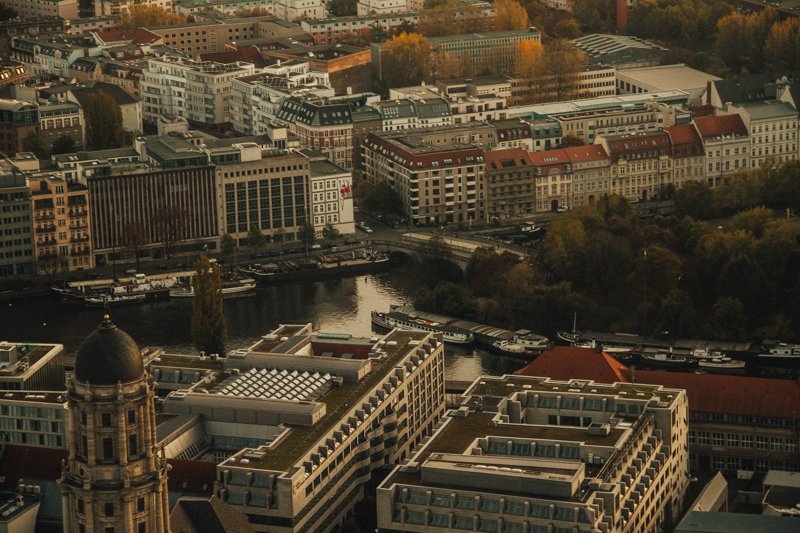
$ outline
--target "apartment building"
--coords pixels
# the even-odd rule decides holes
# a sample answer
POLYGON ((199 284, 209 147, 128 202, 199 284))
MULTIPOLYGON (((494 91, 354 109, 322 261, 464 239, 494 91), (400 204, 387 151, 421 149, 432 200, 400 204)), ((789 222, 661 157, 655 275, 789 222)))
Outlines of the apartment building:
POLYGON ((326 3, 322 0, 277 0, 274 10, 275 15, 282 20, 294 22, 303 19, 323 19, 326 15, 326 3))
POLYGON ((74 62, 80 58, 95 57, 100 57, 108 46, 100 42, 90 34, 72 35, 17 37, 11 38, 11 59, 23 63, 31 77, 41 77, 45 79, 60 78, 70 79, 70 70, 74 62))
POLYGON ((198 22, 179 25, 149 27, 148 30, 161 36, 164 40, 163 44, 193 58, 200 53, 225 51, 227 45, 235 44, 241 46, 273 40, 300 38, 305 37, 299 25, 276 19, 272 16, 262 16, 239 18, 225 17, 212 12, 203 15, 195 14, 198 22))
MULTIPOLYGON (((572 182, 570 203, 573 207, 590 204, 604 196, 609 189, 611 181, 611 164, 609 156, 601 145, 587 145, 576 147, 569 147, 564 149, 571 165, 572 175, 572 182)), ((552 204, 539 205, 537 201, 537 208, 552 208, 552 204)))
POLYGON ((645 200, 654 198, 663 193, 668 186, 674 186, 674 176, 669 135, 663 131, 627 135, 601 135, 596 138, 595 143, 603 146, 611 161, 611 186, 608 193, 620 195, 630 200, 638 199, 645 200))
POLYGON ((384 16, 392 14, 397 14, 406 13, 410 11, 412 7, 407 0, 358 0, 356 4, 357 11, 357 15, 361 17, 370 16, 384 16))
POLYGON ((213 62, 202 62, 180 57, 166 57, 159 59, 149 59, 140 84, 143 103, 143 121, 154 124, 160 115, 176 115, 197 123, 220 126, 230 122, 230 96, 232 79, 241 76, 252 75, 255 70, 253 64, 237 62, 228 64, 213 62))
POLYGON ((442 342, 430 333, 395 330, 377 339, 359 339, 346 334, 313 334, 310 325, 283 325, 248 348, 236 351, 225 359, 223 370, 184 390, 168 394, 163 412, 181 417, 201 415, 206 421, 205 426, 217 431, 238 429, 239 441, 258 434, 262 444, 244 447, 218 464, 214 495, 245 513, 255 531, 331 531, 364 495, 364 487, 374 470, 405 460, 430 432, 444 411, 444 355, 442 342))
POLYGON ((286 126, 290 132, 297 136, 301 147, 321 151, 332 162, 348 170, 353 168, 353 112, 363 105, 357 98, 344 98, 338 99, 317 97, 303 98, 292 96, 283 101, 276 116, 277 122, 286 126))
POLYGON ((561 208, 573 208, 572 197, 573 187, 572 180, 573 176, 570 160, 567 153, 564 149, 555 149, 547 151, 533 152, 528 155, 535 166, 536 211, 555 211, 561 208))
POLYGON ((559 121, 564 136, 571 136, 579 138, 588 144, 592 144, 598 136, 633 134, 638 134, 644 132, 652 132, 675 124, 675 110, 671 106, 650 102, 641 104, 623 105, 604 110, 590 111, 582 111, 574 113, 565 113, 552 117, 559 121))
POLYGON ((56 141, 63 137, 72 138, 76 149, 83 148, 85 141, 85 121, 83 111, 79 104, 67 101, 66 102, 50 103, 39 106, 39 125, 40 133, 48 149, 52 150, 56 141))
POLYGON ((0 277, 6 277, 29 275, 34 274, 34 248, 32 230, 32 215, 30 194, 25 175, 8 161, 1 161, 0 166, 0 219, 2 223, 2 231, 0 235, 0 277))
POLYGON ((266 132, 270 124, 274 122, 283 101, 293 95, 301 96, 308 95, 325 98, 330 98, 335 95, 327 73, 311 70, 308 61, 289 60, 267 67, 257 74, 234 78, 231 83, 231 93, 229 101, 231 125, 235 131, 250 135, 259 135, 266 132))
POLYGON ((549 118, 532 119, 526 120, 530 125, 531 133, 533 141, 533 151, 547 150, 554 149, 562 143, 563 139, 563 134, 560 123, 557 120, 549 118))
POLYGON ((668 134, 672 148, 671 153, 673 168, 673 186, 679 190, 687 181, 702 181, 707 178, 705 173, 706 157, 706 152, 704 148, 703 141, 694 125, 690 124, 682 124, 663 129, 668 134))
POLYGON ((12 156, 18 152, 25 151, 24 142, 27 136, 38 133, 39 125, 39 110, 37 105, 33 103, 17 100, 0 99, 0 149, 6 156, 12 156))
POLYGON ((791 104, 773 100, 728 105, 720 114, 738 114, 741 118, 749 133, 750 147, 750 168, 756 168, 762 166, 768 157, 780 162, 798 159, 798 112, 791 104))
POLYGON ((69 21, 57 16, 50 16, 48 17, 32 17, 18 18, 0 21, 0 53, 4 57, 8 57, 10 41, 13 37, 34 36, 62 35, 66 33, 68 27, 72 27, 74 21, 69 21))
POLYGON ((0 391, 38 391, 59 390, 63 389, 65 378, 63 355, 63 348, 62 344, 20 343, 2 341, 0 345, 0 361, 4 364, 0 370, 0 391))
POLYGON ((307 150, 300 152, 309 159, 310 181, 310 213, 309 220, 313 225, 317 236, 322 237, 324 228, 328 225, 342 235, 355 233, 355 225, 353 209, 353 186, 352 173, 334 164, 319 154, 307 150))
POLYGON ((95 7, 94 12, 95 17, 113 16, 117 17, 128 12, 132 6, 143 3, 149 6, 157 7, 169 12, 174 12, 177 0, 143 0, 145 2, 133 0, 96 0, 94 4, 95 7))
POLYGON ((526 151, 534 151, 534 141, 530 123, 524 120, 516 118, 511 119, 497 120, 491 121, 497 132, 498 148, 521 148, 526 151))
POLYGON ((447 140, 434 142, 426 133, 407 132, 403 134, 369 134, 363 146, 364 177, 371 183, 388 182, 401 198, 405 216, 415 224, 436 224, 486 220, 486 192, 484 174, 484 149, 473 143, 447 140))
MULTIPOLYGON (((64 392, 40 391, 4 391, 0 398, 0 443, 61 448, 66 445, 67 417, 66 399, 64 392)), ((5 346, 0 343, 0 357, 4 356, 5 346)))
POLYGON ((437 97, 425 99, 395 99, 376 102, 371 106, 380 113, 382 121, 382 130, 387 132, 413 129, 445 126, 453 124, 450 106, 445 99, 437 97))
POLYGON ((800 472, 800 453, 798 449, 798 414, 800 410, 800 385, 794 380, 708 374, 696 374, 659 371, 632 370, 609 356, 590 349, 557 347, 543 353, 532 363, 517 372, 526 375, 547 375, 555 379, 601 379, 625 382, 648 383, 665 387, 685 389, 689 399, 688 426, 688 446, 690 470, 693 475, 721 471, 734 476, 740 470, 745 476, 754 472, 764 473, 771 469, 800 472))
POLYGON ((693 122, 702 140, 706 156, 704 175, 709 186, 717 186, 724 177, 741 169, 750 168, 750 141, 748 129, 738 114, 696 117, 693 122))
POLYGON ((92 269, 94 265, 91 241, 91 218, 88 209, 88 191, 85 185, 77 182, 67 182, 62 177, 54 175, 43 175, 29 177, 32 204, 36 268, 39 275, 54 275, 69 271, 92 269))
POLYGON ((386 15, 374 15, 339 17, 317 20, 301 20, 300 25, 304 32, 312 36, 315 44, 320 45, 327 45, 334 44, 344 37, 358 36, 364 33, 373 31, 377 26, 389 34, 404 25, 416 26, 419 20, 419 13, 393 13, 386 15))
POLYGON ((611 385, 575 379, 562 381, 526 376, 482 377, 465 392, 461 408, 450 411, 432 437, 404 465, 396 467, 377 489, 378 531, 383 533, 461 530, 499 532, 623 532, 632 531, 653 532, 670 530, 682 515, 683 501, 689 482, 687 443, 688 400, 684 390, 648 385, 615 383, 611 385))
POLYGON ((14 10, 20 18, 24 19, 40 17, 61 17, 64 19, 79 19, 78 0, 6 0, 4 3, 5 6, 14 10))
POLYGON ((524 149, 517 147, 511 148, 498 149, 486 152, 485 157, 486 209, 488 219, 492 221, 516 218, 535 213, 536 208, 536 194, 535 169, 529 153, 524 149))
POLYGON ((23 63, 16 61, 9 60, 0 62, 0 89, 13 85, 24 84, 29 78, 26 67, 23 63))
POLYGON ((443 88, 425 85, 390 89, 388 100, 412 100, 419 101, 424 104, 433 101, 443 101, 448 104, 452 118, 452 123, 458 124, 474 122, 500 120, 505 118, 507 114, 506 98, 501 95, 492 94, 489 90, 485 90, 486 85, 494 85, 491 80, 484 80, 485 84, 465 84, 471 94, 452 94, 461 87, 450 85, 443 88))

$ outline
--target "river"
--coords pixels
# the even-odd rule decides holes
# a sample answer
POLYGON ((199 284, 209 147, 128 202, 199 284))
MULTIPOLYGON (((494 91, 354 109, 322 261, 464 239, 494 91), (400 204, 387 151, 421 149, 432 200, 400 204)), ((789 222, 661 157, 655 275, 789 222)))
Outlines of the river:
MULTIPOLYGON (((245 347, 281 323, 312 323, 317 331, 349 333, 355 336, 373 336, 370 319, 371 310, 388 310, 389 304, 409 304, 411 296, 396 272, 304 284, 259 288, 254 293, 225 299, 224 305, 228 328, 228 349, 245 347)), ((21 298, 0 304, 0 339, 12 342, 44 342, 64 344, 69 361, 83 340, 99 323, 102 309, 63 304, 52 298, 21 298)), ((160 346, 171 352, 188 353, 193 352, 190 329, 191 319, 191 299, 175 299, 161 302, 112 309, 112 318, 117 325, 129 333, 140 346, 160 346)), ((482 374, 511 373, 523 364, 520 360, 495 355, 482 350, 448 349, 446 355, 446 377, 451 380, 470 381, 482 374)))

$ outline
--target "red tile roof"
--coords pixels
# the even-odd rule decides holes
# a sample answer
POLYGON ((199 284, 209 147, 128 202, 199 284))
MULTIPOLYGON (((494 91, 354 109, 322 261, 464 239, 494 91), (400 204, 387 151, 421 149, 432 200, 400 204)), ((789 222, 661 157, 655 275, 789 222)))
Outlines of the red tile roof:
POLYGON ((173 459, 169 459, 168 463, 172 467, 168 474, 168 487, 170 491, 186 494, 201 495, 213 495, 213 490, 214 482, 216 475, 216 463, 212 462, 204 461, 173 459))
POLYGON ((54 481, 60 478, 61 472, 61 462, 68 457, 67 449, 7 444, 0 451, 0 475, 2 479, 0 483, 0 490, 14 490, 21 478, 54 481))
POLYGON ((521 148, 520 147, 488 151, 485 155, 485 165, 487 171, 496 170, 513 167, 524 166, 528 166, 532 164, 531 158, 528 152, 521 148))
POLYGON ((609 159, 608 155, 602 145, 597 144, 595 145, 591 145, 572 147, 568 147, 564 149, 569 159, 573 164, 591 161, 601 161, 609 159))
POLYGON ((702 143, 701 139, 693 125, 689 124, 682 125, 678 125, 665 128, 664 129, 669 136, 673 145, 682 144, 689 144, 702 143))
POLYGON ((239 61, 251 63, 257 68, 262 68, 274 62, 274 61, 267 61, 261 54, 260 50, 256 46, 252 45, 239 48, 235 50, 226 50, 219 52, 213 52, 200 54, 201 61, 212 61, 224 64, 230 64, 239 61))
POLYGON ((553 348, 542 353, 532 362, 515 373, 522 375, 549 377, 556 380, 585 379, 592 379, 598 382, 607 383, 622 382, 627 381, 625 375, 626 367, 607 354, 588 348, 554 346, 553 348))
POLYGON ((541 354, 532 362, 515 373, 522 375, 549 377, 557 380, 588 379, 601 383, 630 382, 653 384, 671 388, 686 389, 690 411, 714 413, 724 413, 748 416, 767 416, 783 418, 798 418, 800 414, 800 384, 792 380, 662 371, 632 370, 604 353, 600 354, 591 349, 558 346, 541 354))
POLYGON ((635 134, 611 135, 604 138, 608 146, 608 151, 612 161, 616 163, 621 158, 629 159, 631 155, 636 154, 642 157, 658 157, 661 152, 667 152, 670 147, 670 140, 668 135, 663 131, 635 134))
POLYGON ((748 131, 740 116, 736 114, 727 115, 700 117, 695 118, 694 121, 698 131, 703 138, 707 138, 718 137, 722 135, 748 135, 748 131))
MULTIPOLYGON (((681 388, 686 390, 689 401, 689 409, 693 411, 715 413, 730 413, 749 416, 766 416, 784 418, 798 418, 800 414, 800 385, 795 381, 791 380, 676 372, 636 370, 633 376, 636 382, 657 384, 672 388, 681 388)), ((627 374, 630 379, 630 369, 627 374)))
POLYGON ((103 42, 108 43, 124 41, 139 45, 144 44, 153 44, 162 41, 163 37, 144 28, 128 29, 111 28, 109 29, 98 30, 94 32, 103 42))

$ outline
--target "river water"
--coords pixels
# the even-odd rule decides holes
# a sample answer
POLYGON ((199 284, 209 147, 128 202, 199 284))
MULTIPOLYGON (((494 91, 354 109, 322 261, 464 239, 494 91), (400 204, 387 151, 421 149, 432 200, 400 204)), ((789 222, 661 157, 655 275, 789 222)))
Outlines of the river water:
MULTIPOLYGON (((281 323, 312 323, 317 331, 349 333, 355 336, 374 336, 369 318, 372 310, 388 310, 389 304, 409 304, 412 296, 394 272, 303 284, 258 288, 254 293, 226 299, 224 303, 228 327, 228 350, 247 346, 281 323)), ((21 298, 8 302, 0 302, 0 339, 15 342, 47 342, 64 344, 69 361, 83 340, 101 320, 102 309, 63 304, 52 298, 21 298)), ((117 325, 129 333, 140 346, 160 346, 171 352, 192 353, 190 326, 191 322, 191 299, 174 299, 160 302, 111 309, 112 318, 117 325)), ((447 349, 446 360, 446 377, 453 380, 470 381, 483 374, 499 374, 512 372, 524 364, 519 360, 500 356, 480 350, 447 349)))

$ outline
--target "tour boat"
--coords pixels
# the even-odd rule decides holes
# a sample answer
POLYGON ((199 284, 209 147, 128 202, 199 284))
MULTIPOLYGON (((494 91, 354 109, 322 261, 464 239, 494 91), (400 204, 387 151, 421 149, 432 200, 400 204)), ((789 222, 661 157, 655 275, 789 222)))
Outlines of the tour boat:
POLYGON ((507 340, 493 342, 492 347, 504 355, 515 356, 536 356, 543 350, 538 350, 532 349, 520 343, 507 340))
POLYGON ((390 310, 388 313, 384 313, 376 311, 372 311, 371 316, 372 323, 382 328, 389 329, 399 328, 403 329, 441 333, 444 342, 454 344, 464 345, 471 344, 474 340, 473 334, 469 331, 426 320, 413 315, 394 310, 390 310))
POLYGON ((670 368, 687 369, 697 365, 697 360, 689 356, 680 355, 669 352, 663 352, 649 353, 645 352, 640 355, 640 358, 643 363, 664 368, 670 368))
POLYGON ((107 306, 112 306, 127 305, 139 303, 144 303, 147 299, 146 294, 133 294, 129 295, 118 295, 98 297, 87 297, 82 300, 85 305, 102 307, 107 306))
MULTIPOLYGON (((256 286, 255 280, 251 278, 235 278, 237 279, 223 280, 221 291, 223 296, 238 294, 254 290, 256 286)), ((170 289, 169 293, 170 297, 177 298, 190 298, 194 296, 194 289, 192 284, 188 283, 170 289)))
POLYGON ((779 366, 792 366, 800 364, 800 345, 796 344, 791 344, 775 341, 765 341, 762 345, 762 352, 757 355, 756 359, 759 364, 767 364, 779 366))
POLYGON ((705 359, 701 359, 698 364, 699 369, 711 372, 728 373, 743 373, 746 365, 744 361, 733 359, 729 357, 715 357, 717 358, 705 359))

